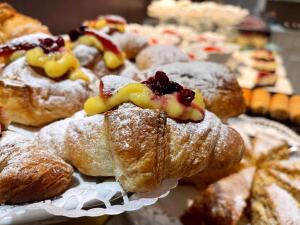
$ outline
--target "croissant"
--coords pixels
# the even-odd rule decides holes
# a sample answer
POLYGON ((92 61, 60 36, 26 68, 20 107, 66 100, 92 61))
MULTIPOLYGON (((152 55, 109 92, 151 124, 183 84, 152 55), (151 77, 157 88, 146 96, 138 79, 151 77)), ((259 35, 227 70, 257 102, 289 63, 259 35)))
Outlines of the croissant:
POLYGON ((0 203, 21 203, 42 200, 50 198, 59 195, 68 188, 71 182, 72 174, 72 167, 57 156, 46 152, 45 149, 40 148, 38 151, 34 148, 30 139, 11 131, 4 131, 2 125, 7 126, 8 119, 2 108, 0 108, 0 122, 1 126, 0 133, 0 163, 1 167, 0 174, 0 203))
MULTIPOLYGON (((56 122, 45 127, 37 134, 34 141, 37 149, 43 146, 49 146, 48 151, 61 157, 73 165, 84 174, 92 176, 115 176, 121 183, 126 190, 136 192, 146 192, 156 187, 166 178, 179 178, 192 176, 207 168, 223 168, 231 166, 240 160, 244 149, 244 144, 239 134, 233 129, 224 124, 212 113, 206 110, 204 120, 200 122, 179 122, 166 116, 163 111, 152 109, 144 109, 129 103, 124 103, 118 107, 105 113, 89 116, 83 111, 76 114, 71 118, 56 122)), ((134 81, 117 76, 108 76, 107 79, 102 79, 104 86, 112 92, 129 82, 134 81), (105 83, 109 79, 111 83, 105 83), (114 79, 113 83, 109 77, 114 79)))
POLYGON ((0 25, 1 23, 0 30, 0 43, 3 43, 11 39, 28 34, 37 33, 41 32, 44 33, 49 34, 49 30, 46 26, 42 25, 40 21, 34 19, 16 12, 16 11, 13 7, 6 3, 0 3, 0 25))

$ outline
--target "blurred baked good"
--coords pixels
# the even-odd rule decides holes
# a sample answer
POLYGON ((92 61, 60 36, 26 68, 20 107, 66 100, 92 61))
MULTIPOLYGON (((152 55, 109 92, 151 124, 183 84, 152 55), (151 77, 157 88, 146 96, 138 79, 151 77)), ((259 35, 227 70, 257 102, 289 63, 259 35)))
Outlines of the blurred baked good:
POLYGON ((28 34, 37 33, 44 33, 49 34, 49 32, 48 28, 39 21, 30 17, 24 15, 17 12, 13 7, 6 3, 0 3, 0 43, 3 43, 11 39, 28 34))
POLYGON ((261 88, 257 88, 252 92, 251 105, 251 109, 254 114, 259 115, 265 115, 268 113, 271 97, 270 93, 265 89, 261 88))
POLYGON ((291 121, 297 124, 300 124, 300 97, 299 95, 295 95, 290 98, 289 109, 290 117, 291 121))
POLYGON ((270 113, 271 117, 275 119, 280 121, 284 121, 288 119, 289 117, 289 98, 287 95, 281 94, 274 94, 271 99, 270 106, 270 113))
POLYGON ((247 149, 244 159, 248 162, 245 166, 229 175, 211 184, 202 191, 192 205, 186 212, 182 218, 183 223, 188 225, 193 224, 202 224, 206 225, 215 224, 230 224, 234 225, 247 224, 257 225, 278 224, 299 224, 299 214, 300 190, 299 186, 300 178, 300 161, 297 156, 291 157, 287 145, 283 140, 279 140, 262 133, 254 138, 253 145, 253 149, 247 149))
POLYGON ((92 72, 80 67, 79 63, 76 59, 64 46, 64 42, 62 39, 39 33, 40 34, 33 34, 17 38, 10 41, 9 46, 2 46, 1 50, 1 56, 5 58, 6 64, 1 68, 0 75, 0 105, 4 107, 12 121, 18 123, 33 126, 40 126, 56 120, 70 116, 81 109, 85 100, 93 93, 97 92, 97 78, 92 72), (52 58, 55 54, 59 59, 52 58), (47 47, 46 43, 50 44, 47 47))
POLYGON ((144 49, 137 55, 136 60, 137 67, 142 70, 144 70, 157 67, 163 65, 176 62, 187 62, 189 61, 189 57, 177 47, 169 45, 154 45, 148 47, 144 49))
POLYGON ((246 202, 250 195, 250 192, 255 172, 255 167, 251 167, 240 170, 242 171, 232 174, 208 186, 200 195, 198 199, 194 201, 193 205, 188 210, 181 219, 184 225, 194 225, 202 223, 206 225, 215 224, 222 225, 237 224, 239 221, 247 204, 246 202))

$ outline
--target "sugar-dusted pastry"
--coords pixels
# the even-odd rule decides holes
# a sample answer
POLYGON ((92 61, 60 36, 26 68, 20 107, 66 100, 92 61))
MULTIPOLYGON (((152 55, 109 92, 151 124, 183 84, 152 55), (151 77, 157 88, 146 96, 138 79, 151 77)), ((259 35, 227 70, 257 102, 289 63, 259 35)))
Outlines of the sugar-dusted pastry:
MULTIPOLYGON (((291 224, 296 225, 300 224, 300 217, 299 215, 300 211, 299 204, 290 191, 293 186, 297 186, 297 182, 299 182, 299 180, 292 182, 292 186, 288 186, 284 187, 270 174, 264 170, 259 170, 256 175, 256 177, 252 193, 253 197, 251 201, 252 219, 252 224, 259 225, 275 224, 282 225, 291 224)), ((291 179, 287 176, 286 176, 287 180, 291 179)))
POLYGON ((124 17, 115 15, 103 15, 96 18, 97 19, 84 21, 82 25, 95 30, 101 30, 106 33, 110 35, 117 45, 125 52, 128 59, 135 59, 136 55, 144 48, 148 45, 148 40, 143 36, 136 33, 132 32, 126 30, 127 23, 124 17))
POLYGON ((3 43, 11 39, 28 34, 36 33, 40 33, 40 32, 44 33, 49 34, 49 31, 47 27, 43 25, 39 21, 29 17, 21 14, 16 11, 13 7, 6 3, 0 3, 0 43, 3 43))
POLYGON ((153 68, 171 63, 178 62, 188 62, 189 58, 187 54, 186 54, 178 48, 174 46, 170 45, 154 45, 148 47, 144 49, 137 55, 136 60, 137 67, 142 70, 153 68))
POLYGON ((66 46, 64 40, 59 37, 54 37, 44 34, 39 33, 20 37, 11 41, 6 45, 0 46, 0 56, 4 59, 5 63, 0 72, 0 105, 4 106, 13 122, 19 123, 32 126, 40 126, 56 120, 70 116, 81 109, 84 102, 93 92, 97 92, 96 76, 88 70, 80 67, 78 60, 66 46))
POLYGON ((286 95, 278 93, 279 94, 275 94, 271 97, 270 108, 270 113, 271 117, 277 120, 284 121, 282 120, 287 120, 289 117, 289 97, 286 95))
POLYGON ((203 224, 226 225, 237 225, 242 216, 247 204, 246 202, 251 192, 251 188, 255 173, 255 167, 250 167, 242 170, 218 181, 210 185, 202 192, 198 198, 188 210, 181 219, 184 225, 195 225, 203 223, 203 224))
POLYGON ((71 166, 67 164, 60 158, 47 152, 45 146, 38 151, 34 148, 30 139, 11 131, 7 131, 2 128, 6 127, 8 119, 4 112, 3 108, 0 108, 0 122, 1 126, 0 133, 0 162, 1 166, 0 177, 0 203, 22 203, 43 200, 57 196, 67 189, 70 185, 73 171, 71 166))
POLYGON ((244 147, 241 137, 235 130, 225 125, 212 113, 206 111, 200 92, 187 89, 175 82, 170 82, 167 76, 163 73, 156 73, 155 76, 142 83, 138 83, 130 79, 119 76, 104 76, 100 83, 99 95, 88 99, 84 106, 84 111, 76 114, 71 118, 57 122, 45 127, 36 135, 35 140, 36 147, 49 146, 48 151, 58 155, 70 162, 82 173, 92 176, 115 176, 127 191, 144 192, 149 191, 156 187, 166 178, 180 178, 194 175, 207 168, 224 168, 232 166, 240 160, 244 147))
POLYGON ((269 92, 265 89, 261 88, 256 88, 258 89, 253 90, 252 94, 251 107, 252 112, 257 115, 266 115, 269 111, 269 107, 271 99, 271 96, 269 92))
POLYGON ((300 95, 295 95, 290 98, 289 108, 289 112, 290 120, 295 123, 300 124, 300 95))
POLYGON ((102 31, 99 31, 84 27, 80 27, 79 29, 73 30, 69 33, 70 40, 72 41, 72 47, 74 55, 78 58, 79 61, 82 66, 87 67, 95 72, 95 74, 99 77, 110 74, 120 74, 126 67, 130 62, 126 60, 126 55, 120 48, 113 40, 109 35, 102 31))
POLYGON ((147 73, 146 74, 146 79, 157 71, 163 71, 174 81, 180 83, 189 88, 193 89, 197 89, 201 91, 207 109, 215 114, 222 119, 226 119, 230 117, 236 116, 244 112, 245 106, 241 88, 240 88, 234 75, 232 74, 222 65, 210 62, 191 62, 187 63, 173 63, 156 68, 147 73))

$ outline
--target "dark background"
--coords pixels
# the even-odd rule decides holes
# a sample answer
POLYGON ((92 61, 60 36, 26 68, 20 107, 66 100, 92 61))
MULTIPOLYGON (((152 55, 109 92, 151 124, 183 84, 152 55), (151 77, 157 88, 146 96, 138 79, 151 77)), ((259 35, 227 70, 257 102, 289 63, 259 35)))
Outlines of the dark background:
POLYGON ((137 22, 141 23, 145 19, 147 6, 150 2, 150 0, 7 0, 6 2, 12 5, 19 11, 25 14, 40 20, 49 27, 54 34, 58 34, 65 33, 74 28, 80 25, 83 20, 96 18, 97 15, 102 14, 118 14, 125 17, 130 22, 137 22))

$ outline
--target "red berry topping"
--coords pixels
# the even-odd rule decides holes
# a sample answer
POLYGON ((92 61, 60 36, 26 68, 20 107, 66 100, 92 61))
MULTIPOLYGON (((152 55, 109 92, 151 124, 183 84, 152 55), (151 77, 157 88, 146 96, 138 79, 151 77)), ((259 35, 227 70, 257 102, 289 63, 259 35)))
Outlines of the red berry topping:
POLYGON ((175 82, 169 80, 168 76, 163 72, 161 71, 157 71, 154 77, 151 77, 147 80, 143 82, 142 83, 147 85, 153 92, 156 95, 160 96, 168 94, 177 93, 178 101, 183 104, 188 106, 189 105, 190 105, 193 100, 195 96, 195 92, 189 89, 184 88, 179 84, 175 82))
POLYGON ((7 56, 11 55, 13 52, 21 50, 25 50, 26 51, 32 49, 36 47, 39 47, 43 49, 44 53, 46 53, 46 54, 59 51, 64 45, 65 44, 63 38, 61 37, 59 37, 55 39, 50 38, 40 39, 38 44, 34 43, 26 43, 11 45, 7 45, 0 47, 0 56, 4 57, 7 56))
POLYGON ((183 89, 179 92, 178 97, 178 101, 183 104, 188 106, 189 105, 190 105, 193 100, 195 96, 195 92, 191 91, 193 90, 187 89, 183 89))

